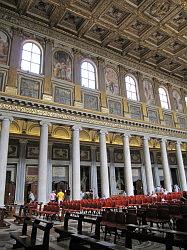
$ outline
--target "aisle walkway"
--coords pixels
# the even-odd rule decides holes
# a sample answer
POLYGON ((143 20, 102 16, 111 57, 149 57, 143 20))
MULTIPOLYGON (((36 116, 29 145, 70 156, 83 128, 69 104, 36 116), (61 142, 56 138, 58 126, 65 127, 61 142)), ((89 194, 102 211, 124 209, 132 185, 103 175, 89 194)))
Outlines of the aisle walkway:
MULTIPOLYGON (((4 229, 0 229, 0 250, 11 250, 14 242, 9 236, 9 232, 17 231, 21 231, 22 227, 22 225, 16 225, 13 223, 13 219, 7 219, 6 221, 10 224, 10 228, 4 229)), ((57 240, 57 235, 52 228, 50 236, 50 245, 51 249, 58 250, 68 250, 69 243, 69 239, 62 242, 57 243, 56 238, 57 240)), ((139 242, 134 240, 133 243, 133 249, 156 250, 165 250, 165 246, 157 243, 149 242, 145 242, 141 244, 139 244, 139 242)), ((70 221, 69 226, 70 224, 70 228, 76 231, 77 222, 75 221, 70 221)), ((121 247, 124 243, 124 237, 122 237, 116 241, 121 247)), ((89 224, 84 223, 84 230, 90 232, 91 229, 89 224)), ((42 235, 39 234, 37 238, 39 239, 37 240, 42 240, 42 235)), ((110 239, 110 236, 107 237, 108 241, 112 242, 113 238, 110 239)), ((59 222, 54 222, 55 226, 59 224, 59 222)), ((103 233, 101 233, 101 237, 103 238, 103 233)), ((179 249, 174 247, 173 249, 175 250, 179 249)), ((31 230, 31 227, 28 228, 31 230)))

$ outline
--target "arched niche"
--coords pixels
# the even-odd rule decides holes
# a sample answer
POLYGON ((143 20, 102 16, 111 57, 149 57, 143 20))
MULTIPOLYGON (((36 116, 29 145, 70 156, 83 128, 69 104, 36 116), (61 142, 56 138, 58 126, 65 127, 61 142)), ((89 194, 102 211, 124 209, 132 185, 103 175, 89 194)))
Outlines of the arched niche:
POLYGON ((54 129, 52 133, 52 136, 56 138, 65 139, 70 139, 70 134, 67 128, 61 127, 58 127, 54 128, 54 129))

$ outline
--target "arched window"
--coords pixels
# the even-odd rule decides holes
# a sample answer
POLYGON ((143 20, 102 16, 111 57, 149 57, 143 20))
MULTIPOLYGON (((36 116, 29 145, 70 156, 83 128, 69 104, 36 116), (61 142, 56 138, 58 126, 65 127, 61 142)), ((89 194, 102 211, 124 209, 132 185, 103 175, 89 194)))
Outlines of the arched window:
POLYGON ((81 68, 81 85, 88 88, 95 89, 96 89, 96 74, 94 65, 88 61, 84 61, 83 63, 82 61, 81 68))
POLYGON ((161 87, 158 89, 160 101, 161 105, 161 107, 165 109, 169 109, 169 103, 168 96, 166 90, 162 87, 161 87))
POLYGON ((35 43, 31 41, 30 41, 23 44, 22 52, 21 67, 22 70, 28 71, 32 73, 40 74, 41 72, 41 60, 42 52, 39 46, 35 43))
POLYGON ((135 79, 129 75, 128 74, 125 78, 126 90, 127 94, 127 98, 133 100, 137 101, 138 100, 137 85, 135 79))

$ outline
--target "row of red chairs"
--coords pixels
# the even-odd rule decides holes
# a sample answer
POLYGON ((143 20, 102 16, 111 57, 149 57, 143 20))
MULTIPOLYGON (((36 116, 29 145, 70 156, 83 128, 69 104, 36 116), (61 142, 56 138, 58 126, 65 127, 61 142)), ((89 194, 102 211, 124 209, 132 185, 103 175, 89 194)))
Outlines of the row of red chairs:
POLYGON ((179 193, 174 192, 176 193, 168 193, 167 195, 160 193, 155 197, 147 196, 143 195, 127 196, 118 196, 112 197, 105 199, 85 199, 81 200, 65 201, 61 204, 62 208, 66 211, 68 210, 73 211, 98 211, 102 209, 111 208, 121 208, 129 206, 140 206, 145 204, 149 204, 160 203, 164 201, 167 202, 172 202, 174 199, 175 201, 180 200, 180 199, 182 195, 182 192, 177 192, 179 193))

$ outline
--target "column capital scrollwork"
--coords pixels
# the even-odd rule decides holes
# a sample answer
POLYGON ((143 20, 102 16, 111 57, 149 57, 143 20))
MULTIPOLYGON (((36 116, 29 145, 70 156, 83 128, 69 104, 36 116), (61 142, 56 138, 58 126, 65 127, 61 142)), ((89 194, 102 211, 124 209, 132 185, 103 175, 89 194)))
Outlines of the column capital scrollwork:
POLYGON ((131 134, 129 133, 123 133, 122 136, 124 138, 131 138, 131 134))
POLYGON ((72 127, 72 131, 81 131, 82 129, 83 128, 79 125, 75 125, 73 126, 72 127))
POLYGON ((3 120, 1 121, 5 120, 9 120, 11 122, 15 119, 11 116, 7 115, 2 115, 1 117, 0 115, 0 120, 3 120))
POLYGON ((165 138, 160 138, 160 142, 167 143, 167 139, 165 138))
POLYGON ((100 131, 99 129, 99 134, 106 135, 108 134, 108 131, 105 129, 101 129, 100 131))
POLYGON ((175 140, 176 145, 181 145, 182 143, 182 141, 181 140, 177 140, 176 142, 175 140))
POLYGON ((141 138, 145 141, 148 140, 146 141, 150 140, 150 136, 149 135, 145 135, 141 138))
POLYGON ((43 126, 51 126, 51 123, 48 121, 42 120, 41 122, 40 120, 40 125, 43 126))

